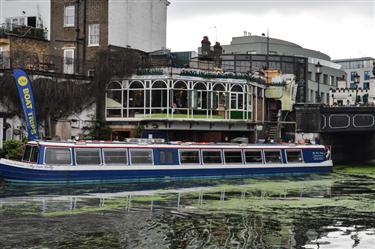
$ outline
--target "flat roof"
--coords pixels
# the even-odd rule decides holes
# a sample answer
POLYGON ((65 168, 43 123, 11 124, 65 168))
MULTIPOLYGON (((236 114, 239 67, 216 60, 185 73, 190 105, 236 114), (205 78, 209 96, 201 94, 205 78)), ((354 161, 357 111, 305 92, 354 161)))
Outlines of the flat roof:
POLYGON ((338 63, 336 62, 347 62, 356 61, 360 61, 375 60, 375 58, 371 57, 362 57, 358 58, 354 58, 342 59, 337 59, 331 61, 338 63))

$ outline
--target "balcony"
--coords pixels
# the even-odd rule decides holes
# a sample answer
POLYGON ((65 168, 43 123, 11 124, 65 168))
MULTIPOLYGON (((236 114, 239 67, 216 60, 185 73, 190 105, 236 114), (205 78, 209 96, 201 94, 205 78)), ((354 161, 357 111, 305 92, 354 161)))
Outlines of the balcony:
POLYGON ((45 29, 38 28, 26 26, 22 26, 2 24, 1 26, 0 24, 0 37, 3 36, 15 36, 27 38, 39 39, 43 40, 47 40, 47 30, 45 29))

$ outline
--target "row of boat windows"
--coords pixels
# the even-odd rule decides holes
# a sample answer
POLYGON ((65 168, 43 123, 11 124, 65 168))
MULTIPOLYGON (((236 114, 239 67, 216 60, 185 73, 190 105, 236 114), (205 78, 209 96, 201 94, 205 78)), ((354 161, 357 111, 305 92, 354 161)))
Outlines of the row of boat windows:
MULTIPOLYGON (((193 149, 179 150, 179 157, 176 159, 174 150, 161 150, 143 149, 109 148, 75 148, 75 163, 78 165, 98 165, 102 164, 111 165, 124 165, 133 164, 131 165, 144 164, 149 165, 154 163, 153 153, 158 153, 158 164, 164 165, 173 164, 227 164, 240 164, 244 163, 248 164, 255 163, 282 163, 281 150, 195 150, 193 149)), ((62 165, 69 165, 73 164, 72 151, 70 148, 46 148, 44 160, 45 164, 62 165)), ((286 160, 290 163, 303 162, 303 158, 301 150, 286 150, 286 160)), ((25 151, 24 161, 37 162, 37 147, 32 147, 29 152, 25 151)))

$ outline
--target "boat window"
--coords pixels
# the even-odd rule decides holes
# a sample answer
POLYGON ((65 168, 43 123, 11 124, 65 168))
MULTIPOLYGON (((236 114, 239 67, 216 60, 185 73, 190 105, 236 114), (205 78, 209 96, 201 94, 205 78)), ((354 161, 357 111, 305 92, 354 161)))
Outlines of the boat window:
POLYGON ((245 160, 247 164, 252 163, 261 163, 263 162, 262 158, 262 154, 261 151, 257 151, 255 150, 253 151, 245 151, 245 160))
POLYGON ((35 146, 33 146, 32 149, 30 160, 30 162, 35 163, 37 162, 39 153, 39 147, 35 146))
POLYGON ((117 164, 126 165, 128 164, 127 155, 127 149, 121 148, 104 148, 103 151, 105 164, 117 164))
POLYGON ((136 150, 132 150, 130 151, 131 161, 132 164, 151 164, 153 163, 152 156, 152 150, 150 149, 140 149, 136 150))
POLYGON ((76 148, 76 161, 78 165, 97 165, 101 164, 100 155, 100 149, 98 148, 76 148))
POLYGON ((268 163, 282 163, 281 159, 281 155, 280 150, 271 151, 267 150, 264 151, 265 158, 265 162, 268 163))
POLYGON ((181 164, 200 164, 199 153, 199 151, 197 150, 183 150, 185 151, 180 151, 180 158, 181 164))
POLYGON ((287 159, 288 163, 303 162, 302 154, 300 150, 287 150, 286 153, 287 155, 287 159))
POLYGON ((71 150, 68 148, 46 148, 45 153, 45 164, 65 165, 71 165, 71 150))
POLYGON ((173 164, 174 162, 173 155, 173 151, 160 151, 160 155, 159 153, 160 159, 160 164, 173 164))
POLYGON ((241 151, 224 151, 225 161, 225 163, 242 163, 242 155, 241 151))
POLYGON ((32 150, 32 146, 28 145, 25 147, 25 148, 22 160, 23 161, 29 162, 30 160, 30 158, 32 150))
POLYGON ((206 164, 221 164, 222 162, 221 155, 221 151, 215 151, 209 150, 211 151, 203 151, 203 162, 206 164))

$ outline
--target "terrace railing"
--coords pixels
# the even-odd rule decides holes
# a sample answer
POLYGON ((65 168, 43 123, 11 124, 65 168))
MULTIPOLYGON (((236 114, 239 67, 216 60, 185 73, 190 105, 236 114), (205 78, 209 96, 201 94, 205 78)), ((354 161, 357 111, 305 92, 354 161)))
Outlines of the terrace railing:
POLYGON ((6 24, 1 24, 0 27, 0 36, 9 35, 14 36, 31 38, 47 40, 47 29, 38 28, 27 26, 12 25, 6 24))

